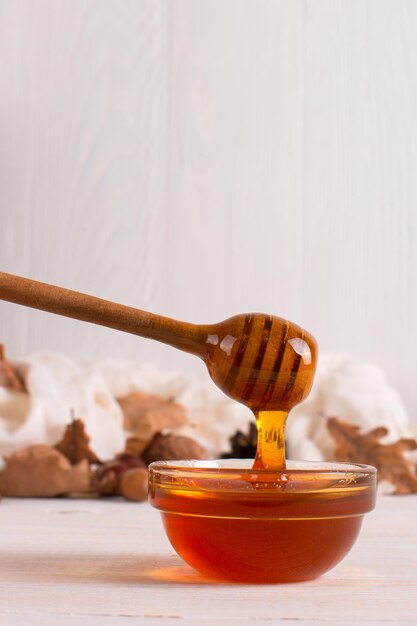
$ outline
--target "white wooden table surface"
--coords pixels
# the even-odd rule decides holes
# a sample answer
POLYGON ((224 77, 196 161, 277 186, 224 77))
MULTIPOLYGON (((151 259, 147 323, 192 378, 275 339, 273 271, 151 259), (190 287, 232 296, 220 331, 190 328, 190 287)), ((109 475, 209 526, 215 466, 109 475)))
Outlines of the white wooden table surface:
POLYGON ((320 579, 311 582, 288 585, 247 585, 225 584, 205 579, 182 563, 165 538, 158 513, 147 504, 128 503, 115 500, 31 500, 5 499, 0 505, 0 624, 29 626, 50 625, 109 626, 115 624, 142 624, 157 626, 183 623, 195 626, 274 623, 319 624, 417 624, 417 496, 403 497, 381 497, 375 512, 367 516, 362 533, 352 552, 339 567, 320 579))

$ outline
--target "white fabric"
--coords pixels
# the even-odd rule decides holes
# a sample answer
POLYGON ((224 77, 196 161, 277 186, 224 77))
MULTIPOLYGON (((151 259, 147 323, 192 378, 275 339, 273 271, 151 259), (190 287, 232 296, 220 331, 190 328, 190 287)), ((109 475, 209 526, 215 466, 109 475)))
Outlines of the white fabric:
POLYGON ((211 381, 208 375, 182 374, 158 371, 147 366, 137 366, 128 362, 109 360, 92 363, 81 363, 59 354, 45 352, 33 354, 19 360, 16 365, 26 384, 29 395, 0 387, 0 457, 24 446, 36 443, 55 444, 62 436, 64 428, 71 421, 71 411, 83 419, 94 451, 103 460, 113 458, 115 454, 123 450, 126 436, 123 429, 121 408, 115 399, 134 391, 140 391, 174 399, 186 408, 189 424, 176 430, 176 432, 192 436, 206 445, 213 456, 228 449, 229 437, 239 428, 246 430, 248 421, 253 418, 249 410, 226 397, 211 381))
POLYGON ((124 440, 121 410, 99 372, 93 367, 78 363, 64 355, 49 353, 36 353, 18 361, 17 366, 24 378, 29 395, 2 388, 0 390, 0 455, 4 455, 22 447, 35 443, 55 444, 61 438, 66 425, 71 421, 71 410, 78 417, 82 417, 87 426, 87 430, 92 440, 92 446, 98 455, 108 459, 123 448, 124 440))
POLYGON ((314 385, 308 398, 301 404, 295 407, 290 414, 287 424, 288 450, 290 458, 301 460, 333 460, 334 443, 326 427, 326 417, 334 416, 361 427, 365 432, 377 426, 386 426, 389 432, 383 442, 393 441, 401 437, 412 436, 412 427, 409 418, 398 394, 387 382, 384 374, 378 367, 343 356, 329 356, 319 358, 314 385))
MULTIPOLYGON (((0 387, 0 457, 32 443, 55 444, 62 436, 65 425, 69 423, 71 410, 84 421, 94 450, 104 461, 123 449, 126 435, 123 430, 121 409, 115 399, 136 390, 174 399, 186 408, 190 424, 175 431, 193 436, 203 442, 214 457, 229 449, 229 438, 238 429, 245 432, 252 417, 247 408, 229 399, 213 384, 208 375, 199 375, 164 372, 122 361, 109 360, 93 363, 81 363, 59 354, 49 353, 36 353, 19 360, 16 364, 27 385, 28 395, 0 387)), ((378 368, 343 357, 321 357, 312 391, 308 399, 291 412, 287 429, 289 457, 296 459, 314 460, 331 459, 334 445, 326 430, 325 417, 333 415, 362 426, 366 429, 379 425, 387 425, 391 439, 410 435, 410 422, 398 395, 387 383, 382 372, 378 368)))

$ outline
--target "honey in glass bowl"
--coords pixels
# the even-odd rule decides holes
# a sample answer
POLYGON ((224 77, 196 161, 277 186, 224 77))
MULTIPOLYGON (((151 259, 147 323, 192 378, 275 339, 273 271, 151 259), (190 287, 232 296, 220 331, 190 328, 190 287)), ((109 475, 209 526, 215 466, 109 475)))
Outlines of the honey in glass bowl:
POLYGON ((356 540, 365 514, 374 508, 376 491, 376 470, 369 466, 351 464, 288 462, 282 470, 259 468, 250 460, 235 459, 214 461, 165 461, 153 463, 149 466, 149 495, 151 504, 160 510, 166 533, 176 552, 191 566, 207 576, 230 581, 258 583, 281 583, 303 581, 318 577, 336 565, 348 552, 356 540))

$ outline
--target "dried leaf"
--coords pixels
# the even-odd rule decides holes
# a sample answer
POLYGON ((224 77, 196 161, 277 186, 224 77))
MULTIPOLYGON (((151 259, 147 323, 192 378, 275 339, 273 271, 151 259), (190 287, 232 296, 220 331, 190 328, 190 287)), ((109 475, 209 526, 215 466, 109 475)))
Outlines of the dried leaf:
POLYGON ((146 464, 161 460, 199 459, 208 459, 208 454, 207 450, 193 439, 183 436, 172 434, 167 434, 157 433, 143 453, 142 457, 146 464))
POLYGON ((0 344, 0 385, 11 389, 15 391, 25 392, 27 391, 23 380, 17 371, 12 364, 7 358, 6 355, 5 346, 2 344, 0 344))
POLYGON ((55 448, 63 454, 74 465, 85 458, 90 464, 99 464, 100 460, 91 449, 89 445, 90 438, 85 431, 85 426, 82 420, 78 418, 73 420, 66 428, 62 440, 55 445, 55 448))
POLYGON ((222 458, 255 458, 257 447, 258 432, 255 423, 251 422, 249 428, 249 432, 245 434, 238 430, 230 439, 231 451, 222 455, 222 458))
POLYGON ((369 464, 377 468, 379 480, 386 480, 393 484, 396 489, 395 494, 417 493, 417 473, 414 464, 404 456, 404 452, 409 452, 417 449, 417 442, 413 439, 401 439, 394 443, 382 444, 379 440, 388 434, 388 430, 384 427, 378 427, 367 433, 362 433, 359 427, 345 422, 335 417, 330 417, 327 422, 327 426, 336 444, 335 459, 341 461, 369 464))
POLYGON ((166 400, 156 396, 144 394, 139 392, 135 392, 118 399, 124 415, 124 428, 131 433, 134 440, 134 453, 141 453, 145 448, 155 434, 165 429, 171 429, 185 424, 187 421, 184 408, 171 400, 166 400))
POLYGON ((0 473, 0 491, 4 496, 25 497, 50 497, 65 494, 71 492, 90 492, 90 469, 87 461, 83 460, 75 466, 70 463, 66 457, 52 447, 44 445, 33 445, 19 450, 4 458, 6 466, 0 473))

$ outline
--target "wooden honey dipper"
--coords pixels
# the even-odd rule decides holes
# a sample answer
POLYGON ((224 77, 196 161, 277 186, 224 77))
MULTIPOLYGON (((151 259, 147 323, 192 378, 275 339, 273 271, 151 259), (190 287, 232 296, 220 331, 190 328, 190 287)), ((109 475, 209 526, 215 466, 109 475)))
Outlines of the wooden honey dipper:
POLYGON ((72 318, 97 324, 159 341, 202 358, 213 381, 224 393, 255 411, 262 410, 288 411, 308 395, 313 381, 317 355, 317 345, 315 339, 299 326, 281 318, 259 313, 240 314, 216 324, 200 325, 182 322, 63 288, 5 273, 0 272, 0 299, 72 318))

